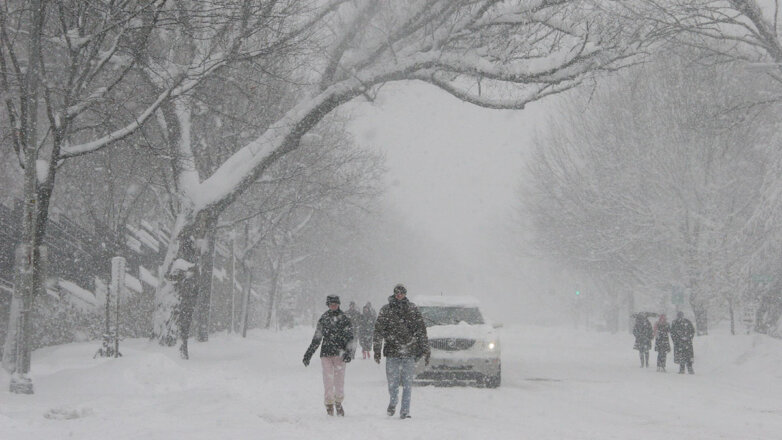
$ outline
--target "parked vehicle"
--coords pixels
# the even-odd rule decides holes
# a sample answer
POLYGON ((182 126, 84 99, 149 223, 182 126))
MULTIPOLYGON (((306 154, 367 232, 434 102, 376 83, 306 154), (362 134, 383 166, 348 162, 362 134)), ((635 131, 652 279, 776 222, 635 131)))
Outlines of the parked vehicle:
POLYGON ((501 363, 499 335, 495 329, 501 326, 487 323, 481 312, 478 300, 471 297, 417 296, 415 302, 422 314, 426 323, 431 353, 429 365, 427 367, 422 359, 417 362, 414 383, 419 384, 450 385, 475 385, 495 388, 499 386, 501 381, 501 363))

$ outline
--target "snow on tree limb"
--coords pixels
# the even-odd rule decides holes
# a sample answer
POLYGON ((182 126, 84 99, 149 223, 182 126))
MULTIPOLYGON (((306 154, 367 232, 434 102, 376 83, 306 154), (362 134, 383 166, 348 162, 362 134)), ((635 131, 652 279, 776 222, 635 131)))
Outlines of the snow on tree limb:
MULTIPOLYGON (((641 45, 639 41, 611 41, 598 29, 568 21, 569 14, 584 2, 572 1, 524 3, 493 1, 411 2, 421 7, 402 10, 393 6, 377 6, 370 2, 342 17, 340 23, 347 31, 333 37, 335 46, 324 63, 324 72, 318 81, 320 92, 302 100, 258 138, 240 149, 199 185, 193 200, 197 211, 229 202, 261 173, 271 160, 297 146, 298 138, 334 108, 386 82, 418 79, 437 85, 460 99, 490 108, 523 108, 527 103, 573 87, 586 76, 618 62, 625 62, 641 45), (524 86, 508 96, 478 96, 468 91, 481 78, 503 84, 524 86), (517 40, 505 47, 500 44, 500 35, 539 35, 541 27, 546 28, 538 46, 532 41, 517 40), (540 17, 534 20, 512 21, 509 13, 519 14, 531 10, 540 17), (395 19, 390 26, 384 20, 390 15, 395 19), (362 22, 368 18, 374 19, 373 26, 362 22), (485 32, 485 41, 481 43, 481 31, 485 32)), ((582 19, 585 14, 579 13, 572 18, 582 19)))

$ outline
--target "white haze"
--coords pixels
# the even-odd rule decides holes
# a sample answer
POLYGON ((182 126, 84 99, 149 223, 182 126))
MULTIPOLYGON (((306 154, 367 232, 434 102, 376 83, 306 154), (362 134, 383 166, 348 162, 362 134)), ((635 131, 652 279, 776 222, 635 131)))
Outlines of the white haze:
POLYGON ((385 201, 399 212, 410 228, 429 237, 440 252, 448 254, 442 261, 424 261, 419 263, 433 268, 438 275, 409 286, 413 300, 415 293, 472 295, 481 299, 487 312, 496 320, 505 322, 550 321, 560 314, 558 303, 547 309, 543 296, 566 289, 557 285, 556 275, 537 259, 518 256, 527 252, 523 249, 512 249, 518 241, 508 229, 518 200, 517 187, 536 127, 545 119, 546 107, 536 102, 523 111, 483 109, 460 101, 434 88, 416 83, 405 83, 384 87, 373 104, 365 101, 353 103, 348 110, 353 119, 351 129, 359 145, 379 150, 386 155, 387 179, 385 201), (440 266, 453 264, 452 258, 463 261, 464 267, 440 266))

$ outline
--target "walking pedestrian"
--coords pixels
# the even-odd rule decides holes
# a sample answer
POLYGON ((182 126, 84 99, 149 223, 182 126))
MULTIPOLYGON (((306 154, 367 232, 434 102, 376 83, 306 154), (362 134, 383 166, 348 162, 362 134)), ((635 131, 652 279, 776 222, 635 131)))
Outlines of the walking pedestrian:
POLYGON ((305 353, 303 359, 305 367, 309 365, 312 356, 317 348, 321 345, 320 354, 324 387, 324 398, 327 414, 333 417, 335 409, 338 416, 344 416, 344 409, 342 405, 344 398, 344 381, 346 366, 352 359, 351 355, 355 343, 352 326, 349 319, 340 309, 340 297, 331 295, 327 297, 326 303, 329 309, 320 317, 311 343, 305 353))
POLYGON ((649 352, 651 348, 651 341, 653 337, 653 329, 645 313, 637 313, 636 318, 635 325, 633 329, 633 334, 635 337, 635 343, 634 348, 639 350, 639 354, 641 363, 641 367, 648 367, 649 352))
POLYGON ((359 340, 362 350, 362 359, 371 359, 372 343, 376 317, 376 313, 371 304, 371 302, 367 302, 363 307, 360 319, 359 334, 359 340))
POLYGON ((666 372, 666 362, 667 354, 670 350, 670 342, 669 340, 670 326, 667 321, 665 314, 661 314, 654 327, 655 343, 655 350, 657 353, 657 372, 666 372))
POLYGON ((430 352, 426 328, 422 315, 416 306, 407 299, 407 291, 404 285, 398 283, 393 290, 393 295, 388 298, 388 303, 382 307, 376 320, 373 338, 374 359, 379 364, 381 360, 381 354, 386 357, 386 373, 390 398, 386 413, 393 417, 398 401, 398 390, 401 383, 403 389, 400 413, 400 419, 410 418, 410 408, 415 362, 423 357, 427 366, 429 362, 430 352))
POLYGON ((694 359, 693 338, 695 334, 695 330, 691 321, 685 318, 683 312, 677 312, 677 318, 672 322, 670 332, 674 347, 674 362, 680 365, 679 374, 684 374, 686 366, 689 374, 694 374, 693 363, 694 359))
MULTIPOLYGON (((359 339, 361 332, 361 313, 357 310, 355 301, 351 301, 349 304, 349 309, 345 313, 349 319, 352 326, 355 339, 359 339)), ((351 358, 355 358, 355 353, 358 345, 354 343, 352 347, 351 358)))

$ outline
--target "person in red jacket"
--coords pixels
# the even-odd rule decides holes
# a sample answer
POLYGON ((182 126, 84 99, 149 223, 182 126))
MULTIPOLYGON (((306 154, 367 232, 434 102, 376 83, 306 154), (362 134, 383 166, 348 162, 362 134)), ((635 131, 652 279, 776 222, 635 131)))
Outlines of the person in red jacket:
POLYGON ((312 356, 317 348, 321 346, 320 356, 321 360, 324 386, 324 398, 327 414, 333 416, 336 408, 336 415, 344 416, 344 409, 342 405, 344 398, 344 381, 346 364, 351 361, 355 345, 352 326, 349 318, 339 309, 340 301, 339 296, 327 296, 326 304, 330 308, 319 318, 313 340, 304 354, 303 361, 305 367, 309 365, 312 356))

